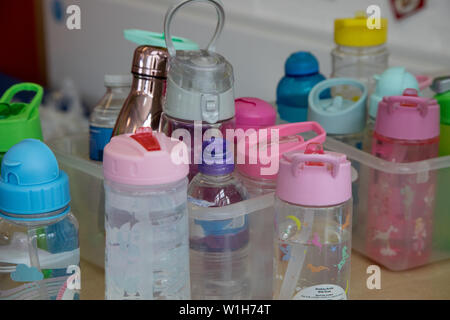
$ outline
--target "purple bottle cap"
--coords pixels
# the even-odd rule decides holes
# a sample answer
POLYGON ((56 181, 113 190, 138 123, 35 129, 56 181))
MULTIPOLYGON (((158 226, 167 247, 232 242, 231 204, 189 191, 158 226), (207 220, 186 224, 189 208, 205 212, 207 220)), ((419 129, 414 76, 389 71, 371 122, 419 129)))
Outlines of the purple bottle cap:
POLYGON ((198 165, 198 169, 201 173, 209 175, 222 175, 232 173, 234 169, 234 158, 233 153, 228 142, 221 138, 213 138, 210 140, 204 141, 202 147, 202 163, 198 165))

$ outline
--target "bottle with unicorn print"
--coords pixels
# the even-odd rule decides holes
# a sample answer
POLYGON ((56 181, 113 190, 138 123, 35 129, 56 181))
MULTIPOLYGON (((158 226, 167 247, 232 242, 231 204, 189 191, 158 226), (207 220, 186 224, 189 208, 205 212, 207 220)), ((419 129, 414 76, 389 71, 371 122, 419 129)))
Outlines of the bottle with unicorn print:
POLYGON ((304 151, 287 153, 281 158, 277 181, 275 207, 275 234, 274 245, 275 249, 274 272, 274 299, 285 300, 346 300, 349 293, 351 242, 352 198, 351 179, 351 164, 343 154, 331 152, 324 152, 321 144, 310 143, 304 151))
MULTIPOLYGON (((366 243, 368 255, 390 269, 395 270, 402 270, 426 263, 430 256, 432 243, 431 239, 436 181, 436 173, 425 169, 422 173, 416 174, 391 174, 386 171, 380 171, 374 170, 370 173, 367 228, 366 232, 368 237, 366 243)), ((434 99, 419 97, 416 89, 406 89, 401 96, 384 97, 379 104, 372 144, 372 154, 377 157, 390 162, 401 163, 415 162, 430 159, 438 156, 439 146, 439 106, 434 99)))

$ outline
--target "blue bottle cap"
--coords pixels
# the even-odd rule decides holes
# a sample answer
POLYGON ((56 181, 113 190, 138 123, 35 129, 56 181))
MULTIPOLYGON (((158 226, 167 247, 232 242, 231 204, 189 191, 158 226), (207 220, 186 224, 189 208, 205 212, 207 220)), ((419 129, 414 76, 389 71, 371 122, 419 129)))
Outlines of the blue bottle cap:
POLYGON ((231 173, 234 169, 234 158, 232 150, 230 144, 226 140, 219 138, 213 138, 210 140, 204 141, 202 147, 203 154, 202 159, 202 163, 198 165, 198 170, 202 173, 209 175, 222 175, 231 173))
POLYGON ((374 119, 376 118, 378 109, 378 103, 382 100, 384 96, 401 96, 404 90, 408 88, 412 88, 419 91, 419 85, 416 77, 412 74, 406 71, 404 67, 392 67, 387 69, 380 75, 375 75, 376 85, 374 93, 370 96, 369 105, 369 116, 374 119))
POLYGON ((362 82, 349 78, 332 78, 321 82, 314 86, 309 95, 308 100, 309 105, 308 114, 308 120, 319 122, 328 134, 351 134, 360 132, 364 129, 366 120, 366 112, 367 88, 362 82), (352 86, 361 90, 361 94, 356 101, 343 99, 342 95, 327 99, 319 99, 320 95, 324 90, 340 85, 352 86))
MULTIPOLYGON (((13 220, 25 220, 29 219, 46 220, 35 216, 42 214, 53 212, 61 210, 59 216, 68 212, 70 199, 69 182, 66 173, 60 170, 56 159, 49 147, 39 140, 33 139, 26 139, 11 147, 5 155, 2 162, 0 182, 0 214, 3 218, 13 220)), ((54 219, 55 215, 50 218, 54 219)))
POLYGON ((285 75, 296 76, 313 74, 319 72, 319 64, 317 59, 310 52, 300 51, 290 55, 285 64, 285 75))

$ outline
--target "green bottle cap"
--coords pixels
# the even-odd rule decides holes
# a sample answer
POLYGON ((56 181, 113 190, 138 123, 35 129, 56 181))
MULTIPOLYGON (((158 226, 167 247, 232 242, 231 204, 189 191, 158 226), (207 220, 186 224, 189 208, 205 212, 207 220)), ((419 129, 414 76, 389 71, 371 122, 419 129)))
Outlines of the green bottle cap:
MULTIPOLYGON (((144 30, 134 29, 125 29, 124 32, 124 37, 128 40, 139 45, 147 45, 166 48, 164 33, 157 33, 144 30)), ((176 50, 183 50, 187 51, 192 50, 199 50, 198 44, 191 40, 186 38, 179 37, 173 36, 172 39, 176 50)))
POLYGON ((29 138, 43 140, 38 108, 41 102, 43 95, 43 88, 37 84, 31 83, 20 83, 9 88, 0 99, 0 162, 5 153, 14 145, 23 140, 29 138), (35 92, 35 95, 30 103, 16 103, 11 101, 16 94, 23 91, 31 91, 35 92))
POLYGON ((435 78, 431 86, 432 90, 437 93, 434 97, 440 105, 440 110, 441 124, 450 125, 450 76, 443 76, 441 77, 435 78))

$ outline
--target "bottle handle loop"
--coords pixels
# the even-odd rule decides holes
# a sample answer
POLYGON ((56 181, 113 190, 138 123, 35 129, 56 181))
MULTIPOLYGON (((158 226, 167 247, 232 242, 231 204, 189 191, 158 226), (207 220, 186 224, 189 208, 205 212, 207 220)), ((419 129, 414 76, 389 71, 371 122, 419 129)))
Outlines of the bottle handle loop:
POLYGON ((208 3, 212 5, 216 8, 218 19, 215 31, 213 36, 205 50, 214 52, 216 47, 216 43, 223 29, 225 20, 225 12, 222 4, 220 0, 184 0, 179 3, 172 6, 167 12, 165 16, 164 23, 164 33, 166 46, 171 57, 176 57, 176 52, 173 43, 170 30, 170 26, 172 22, 174 16, 179 9, 188 4, 196 2, 203 2, 208 3))

